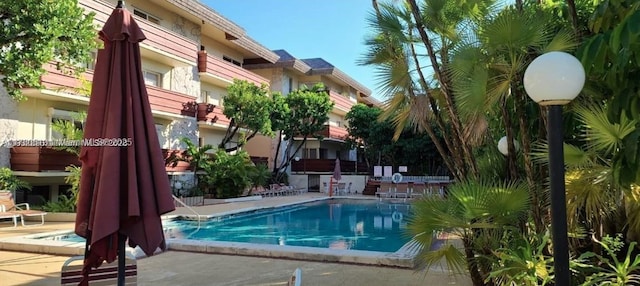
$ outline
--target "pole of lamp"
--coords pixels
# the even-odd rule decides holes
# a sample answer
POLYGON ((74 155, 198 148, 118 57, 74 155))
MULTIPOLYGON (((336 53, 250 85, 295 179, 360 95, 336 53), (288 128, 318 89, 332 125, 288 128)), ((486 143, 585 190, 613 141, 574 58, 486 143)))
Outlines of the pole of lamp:
POLYGON ((561 286, 570 285, 571 275, 569 267, 569 250, 567 224, 565 184, 564 177, 563 136, 563 118, 562 114, 563 110, 561 105, 550 105, 548 111, 548 127, 549 167, 551 206, 551 219, 555 284, 561 286))
POLYGON ((526 69, 523 78, 523 82, 525 90, 531 99, 543 106, 548 106, 548 120, 547 124, 549 152, 549 167, 551 206, 551 225, 553 249, 555 285, 562 286, 570 286, 571 276, 569 264, 569 249, 567 225, 566 200, 564 175, 563 140, 563 125, 562 106, 567 104, 578 96, 583 89, 586 78, 586 74, 581 62, 571 54, 559 51, 551 51, 539 56, 532 61, 526 69))

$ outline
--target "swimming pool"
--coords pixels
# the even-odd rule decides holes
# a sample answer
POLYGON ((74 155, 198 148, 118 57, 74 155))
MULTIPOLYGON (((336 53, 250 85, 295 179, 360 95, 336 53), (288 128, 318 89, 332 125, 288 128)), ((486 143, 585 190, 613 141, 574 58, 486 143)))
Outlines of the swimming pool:
POLYGON ((387 252, 395 252, 410 240, 405 234, 407 216, 409 215, 409 205, 400 203, 384 203, 373 200, 341 199, 330 199, 321 201, 219 217, 203 222, 198 230, 196 221, 189 220, 175 220, 165 223, 165 228, 168 238, 176 238, 209 241, 220 241, 299 246, 339 249, 348 249, 387 252))
MULTIPOLYGON (((206 216, 210 219, 203 219, 199 229, 193 216, 183 215, 174 215, 164 216, 163 223, 167 240, 167 250, 218 254, 241 255, 329 262, 338 262, 409 268, 415 268, 417 255, 421 246, 404 235, 411 205, 386 201, 381 202, 373 198, 323 198, 306 199, 273 207, 254 207, 206 216)), ((0 249, 63 255, 83 255, 85 242, 71 230, 4 238, 0 238, 0 249)), ((138 248, 127 248, 134 257, 141 258, 147 256, 138 248)))

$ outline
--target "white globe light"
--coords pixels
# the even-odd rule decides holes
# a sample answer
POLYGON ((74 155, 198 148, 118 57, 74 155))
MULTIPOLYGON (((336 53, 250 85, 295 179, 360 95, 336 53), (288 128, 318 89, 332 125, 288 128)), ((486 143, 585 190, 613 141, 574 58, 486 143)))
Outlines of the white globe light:
MULTIPOLYGON (((508 155, 508 146, 507 137, 505 136, 501 138, 498 143, 498 149, 504 156, 508 155)), ((517 151, 519 148, 519 144, 514 140, 513 142, 515 150, 517 151)))
POLYGON ((567 53, 554 51, 542 55, 533 60, 526 70, 523 79, 525 89, 530 98, 541 105, 563 105, 574 99, 581 91, 585 82, 585 72, 583 67, 579 60, 573 56, 567 53))

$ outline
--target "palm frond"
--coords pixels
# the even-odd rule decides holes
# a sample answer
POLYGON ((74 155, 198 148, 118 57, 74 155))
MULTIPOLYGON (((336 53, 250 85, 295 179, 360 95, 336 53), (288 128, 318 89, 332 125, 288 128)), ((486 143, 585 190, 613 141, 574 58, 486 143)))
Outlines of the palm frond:
POLYGON ((616 150, 620 148, 623 143, 622 141, 624 137, 635 131, 637 120, 628 119, 625 114, 620 114, 620 123, 613 123, 608 119, 606 110, 601 106, 592 104, 575 107, 575 111, 582 123, 586 125, 588 132, 585 137, 588 147, 604 152, 606 154, 611 154, 616 150))
POLYGON ((463 252, 452 244, 446 242, 444 245, 434 250, 427 249, 420 252, 417 257, 418 259, 418 267, 421 269, 428 269, 434 266, 438 266, 444 261, 446 264, 449 271, 454 274, 464 274, 466 267, 466 260, 463 252))
POLYGON ((545 53, 553 51, 569 51, 573 50, 578 47, 579 43, 575 35, 571 30, 567 29, 563 29, 557 33, 551 41, 545 47, 540 53, 545 53))
MULTIPOLYGON (((567 166, 573 168, 587 168, 597 164, 597 154, 591 151, 585 151, 574 145, 567 143, 563 143, 564 157, 564 161, 567 166)), ((531 155, 534 162, 543 165, 548 165, 549 156, 548 149, 548 143, 544 141, 534 142, 532 147, 532 151, 531 155)))
POLYGON ((612 179, 611 173, 609 169, 603 167, 578 170, 571 170, 567 172, 565 176, 567 197, 567 207, 568 213, 572 214, 575 219, 580 219, 583 210, 588 221, 593 223, 602 221, 603 218, 609 217, 616 211, 615 203, 620 195, 615 189, 610 188, 612 179), (603 179, 604 176, 609 179, 603 179))

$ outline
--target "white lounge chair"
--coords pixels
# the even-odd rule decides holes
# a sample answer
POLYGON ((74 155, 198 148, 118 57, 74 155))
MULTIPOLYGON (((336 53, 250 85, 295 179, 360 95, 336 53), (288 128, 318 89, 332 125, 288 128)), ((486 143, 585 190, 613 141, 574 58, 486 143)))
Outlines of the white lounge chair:
POLYGON ((0 192, 0 205, 5 212, 11 214, 17 215, 21 218, 21 222, 23 226, 29 226, 25 224, 25 217, 34 217, 41 216, 41 223, 36 225, 43 225, 45 221, 44 222, 44 217, 47 213, 42 211, 36 210, 31 210, 28 203, 22 203, 16 204, 13 198, 12 193, 8 192, 0 192))
POLYGON ((6 212, 4 206, 2 205, 0 205, 0 219, 12 219, 13 223, 13 227, 17 227, 17 218, 19 218, 21 216, 18 214, 6 212))

